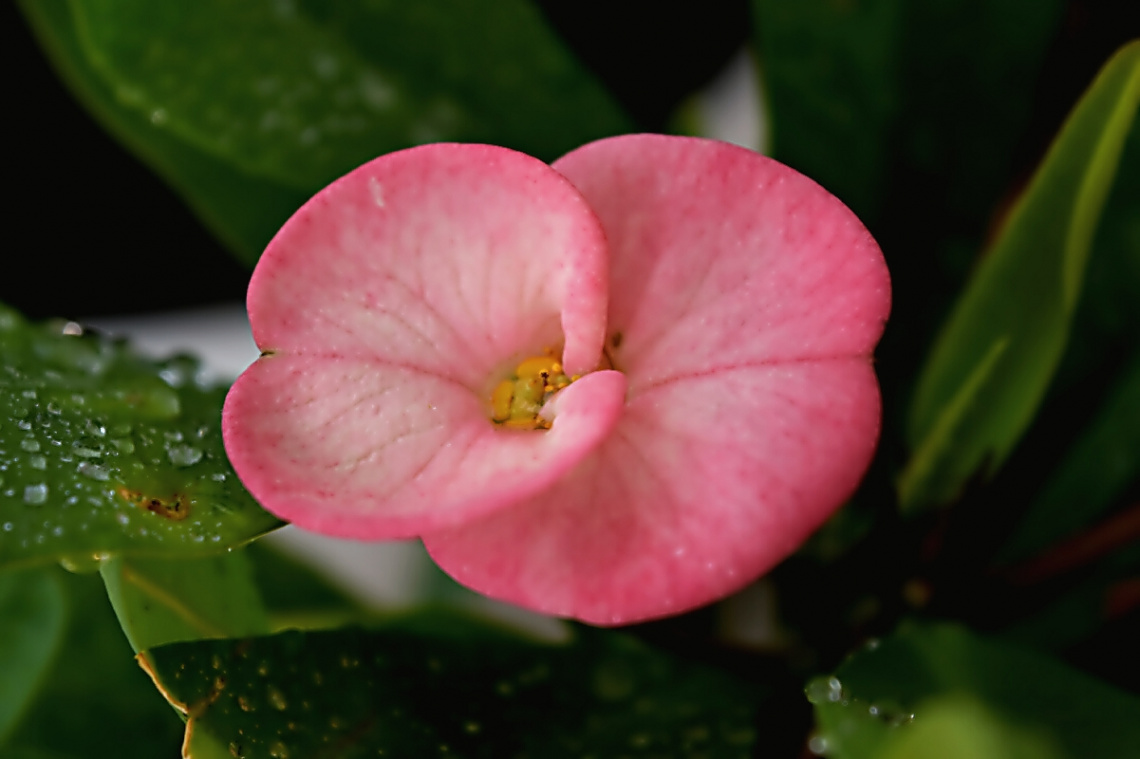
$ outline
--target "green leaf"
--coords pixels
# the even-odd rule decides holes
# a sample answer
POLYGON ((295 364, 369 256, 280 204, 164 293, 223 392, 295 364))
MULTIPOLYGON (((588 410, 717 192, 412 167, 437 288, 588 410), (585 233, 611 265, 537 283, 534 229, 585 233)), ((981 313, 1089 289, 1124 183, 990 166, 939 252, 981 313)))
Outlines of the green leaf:
POLYGON ((752 0, 755 32, 770 113, 773 156, 814 178, 864 218, 873 215, 883 193, 889 161, 889 130, 897 115, 900 92, 895 70, 903 21, 901 0, 840 4, 823 0, 803 0, 793 3, 776 0, 752 0))
POLYGON ((882 212, 913 205, 916 188, 896 180, 922 181, 919 196, 952 215, 942 222, 975 227, 979 235, 987 213, 1005 188, 1015 146, 1030 118, 1033 94, 1031 82, 1064 9, 1060 0, 944 0, 916 3, 899 0, 865 0, 861 2, 752 0, 754 30, 771 118, 774 156, 812 177, 848 204, 874 230, 879 229, 882 212))
POLYGON ((1140 745, 1140 700, 1044 656, 985 639, 952 625, 908 625, 892 636, 852 656, 831 678, 820 678, 810 683, 806 693, 815 706, 819 733, 814 741, 837 759, 890 759, 917 756, 945 759, 1003 758, 1031 759, 1116 759, 1124 747, 1140 745))
POLYGON ((683 663, 616 634, 583 629, 571 643, 562 646, 534 643, 458 617, 422 614, 375 631, 293 632, 241 641, 204 641, 164 646, 143 654, 142 659, 169 700, 187 711, 191 753, 199 736, 209 736, 236 756, 384 756, 545 757, 616 756, 620 755, 750 757, 759 737, 753 727, 760 705, 757 694, 722 673, 683 663))
POLYGON ((242 550, 249 561, 254 579, 268 616, 271 631, 279 631, 285 629, 327 629, 370 620, 375 616, 348 595, 332 581, 318 572, 315 568, 272 547, 265 541, 256 541, 242 550))
POLYGON ((178 192, 207 227, 241 260, 252 267, 268 242, 289 216, 306 201, 310 193, 287 187, 269 179, 248 174, 227 161, 198 149, 155 124, 151 114, 128 106, 121 101, 114 86, 101 78, 81 50, 68 0, 21 0, 20 5, 42 46, 58 72, 81 102, 116 139, 128 146, 178 192))
POLYGON ((5 740, 36 691, 53 658, 65 628, 64 598, 57 578, 38 572, 0 574, 0 672, 4 673, 0 681, 0 747, 5 740))
POLYGON ((210 638, 238 637, 263 634, 269 631, 268 617, 254 581, 251 565, 243 550, 218 556, 185 560, 152 560, 119 557, 103 562, 100 569, 111 603, 133 649, 137 651, 172 642, 210 638))
POLYGON ((67 625, 64 640, 35 700, 20 722, 9 743, 0 748, 0 756, 25 759, 149 759, 178 756, 184 726, 138 666, 114 616, 98 576, 68 574, 54 567, 27 573, 60 581, 66 606, 67 625))
POLYGON ((55 322, 29 324, 13 311, 0 305, 0 567, 61 560, 77 568, 95 568, 99 560, 118 553, 140 556, 204 555, 243 543, 281 524, 257 505, 240 484, 225 455, 220 432, 220 410, 225 390, 202 388, 197 382, 198 365, 186 356, 156 363, 133 354, 124 342, 78 332, 78 325, 55 322))
POLYGON ((165 127, 183 139, 248 171, 303 189, 319 187, 379 153, 426 142, 492 140, 550 160, 588 139, 625 129, 626 123, 608 98, 571 57, 530 3, 502 0, 491 6, 473 0, 443 4, 345 0, 278 3, 265 0, 234 5, 223 0, 167 5, 138 0, 111 0, 98 4, 71 2, 81 44, 95 68, 117 87, 125 104, 152 115, 158 111, 165 127))
POLYGON ((1140 469, 1140 380, 1140 351, 1134 351, 1130 360, 1109 390, 1089 427, 1083 432, 1059 467, 1050 473, 1042 490, 1004 548, 1000 560, 1006 563, 1026 558, 1034 552, 1060 540, 1107 511, 1135 480, 1140 469))
POLYGON ((27 0, 21 5, 53 61, 80 98, 109 129, 178 190, 208 226, 246 262, 253 263, 274 232, 305 199, 333 179, 381 153, 427 142, 448 140, 499 143, 549 160, 589 140, 629 130, 630 124, 610 98, 547 27, 542 15, 526 0, 503 0, 490 6, 471 0, 443 5, 375 0, 371 2, 278 2, 263 0, 235 5, 221 0, 183 5, 124 0, 97 3, 27 0))
POLYGON ((1029 186, 1010 213, 1005 224, 942 331, 920 377, 909 420, 909 440, 916 453, 900 477, 899 494, 903 509, 916 509, 953 499, 970 476, 992 474, 1011 450, 1037 410, 1064 350, 1095 228, 1140 100, 1140 42, 1125 47, 1108 62, 1072 113, 1029 186), (956 402, 1000 340, 1009 342, 967 404, 956 402))

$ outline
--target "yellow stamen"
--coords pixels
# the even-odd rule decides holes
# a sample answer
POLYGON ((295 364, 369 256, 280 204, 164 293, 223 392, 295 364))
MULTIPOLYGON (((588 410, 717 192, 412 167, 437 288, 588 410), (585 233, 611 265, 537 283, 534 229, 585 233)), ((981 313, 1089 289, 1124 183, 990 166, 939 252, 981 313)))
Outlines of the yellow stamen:
POLYGON ((491 419, 505 427, 515 429, 549 429, 552 423, 540 416, 543 406, 552 395, 567 386, 575 379, 565 376, 561 363, 551 354, 526 358, 517 365, 514 376, 497 384, 491 395, 491 419))

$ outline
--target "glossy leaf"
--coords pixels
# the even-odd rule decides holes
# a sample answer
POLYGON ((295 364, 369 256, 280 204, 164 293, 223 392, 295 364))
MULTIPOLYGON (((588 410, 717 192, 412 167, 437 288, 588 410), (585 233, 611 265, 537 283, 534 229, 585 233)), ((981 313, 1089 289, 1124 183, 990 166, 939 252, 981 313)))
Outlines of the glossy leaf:
POLYGON ((78 324, 55 322, 29 324, 11 310, 0 305, 0 566, 60 560, 82 569, 111 554, 204 556, 246 542, 280 524, 247 495, 225 457, 220 431, 220 411, 224 390, 200 387, 196 379, 197 363, 183 356, 157 363, 136 356, 123 342, 79 332, 78 324))
POLYGON ((263 634, 269 631, 268 617, 253 579, 252 568, 245 554, 240 551, 212 557, 183 560, 144 559, 117 557, 104 562, 100 568, 110 599, 120 623, 133 649, 137 651, 171 642, 212 638, 236 637, 263 634))
POLYGON ((199 736, 211 736, 235 756, 317 756, 329 746, 336 757, 453 755, 471 757, 670 755, 748 758, 759 737, 754 729, 759 697, 722 673, 679 662, 620 636, 582 629, 574 642, 561 646, 539 644, 455 617, 423 614, 372 632, 355 629, 317 633, 290 632, 242 641, 204 641, 164 646, 143 654, 142 661, 170 701, 188 712, 191 755, 199 736))
POLYGON ((178 756, 184 726, 140 670, 114 616, 99 578, 92 575, 70 575, 57 568, 34 570, 34 574, 61 582, 66 606, 67 624, 63 642, 34 702, 19 723, 8 744, 0 746, 0 754, 7 759, 149 759, 178 756))
POLYGON ((381 153, 424 142, 454 140, 495 142, 550 159, 590 139, 629 129, 627 119, 546 26, 539 12, 522 0, 496 3, 493 9, 474 2, 438 6, 387 2, 273 3, 268 0, 236 6, 219 1, 183 6, 121 0, 96 4, 51 0, 21 4, 53 61, 83 101, 111 131, 176 187, 207 225, 247 262, 253 263, 272 234, 309 194, 346 171, 381 153))
POLYGON ((63 593, 56 577, 37 572, 0 574, 0 672, 4 673, 0 681, 0 747, 37 690, 62 638, 66 622, 63 593))
POLYGON ((1140 700, 1044 656, 982 638, 952 625, 908 625, 890 637, 852 656, 831 678, 819 678, 808 685, 807 695, 815 705, 818 728, 815 745, 837 759, 874 759, 919 756, 941 759, 972 759, 980 756, 1015 759, 1113 759, 1140 740, 1140 700))
MULTIPOLYGON (((1132 484, 1140 482, 1140 403, 1140 356, 1133 344, 1140 331, 1140 125, 1134 122, 1115 182, 1098 229, 1070 339, 1048 397, 1029 434, 1045 439, 1070 441, 1057 465, 1051 465, 1027 512, 998 557, 1003 564, 1020 561, 1082 527, 1089 525, 1122 501, 1132 484)), ((1040 460, 1019 456, 1022 466, 1040 472, 1040 460)))
POLYGON ((991 474, 1005 458, 1035 414, 1064 350, 1095 228, 1140 99, 1140 43, 1133 43, 1117 53, 1102 71, 1069 118, 1024 195, 1019 200, 943 330, 921 374, 909 421, 909 438, 914 455, 899 480, 900 501, 906 510, 952 500, 969 477, 991 474), (993 361, 979 387, 971 388, 981 366, 993 361), (992 360, 993 346, 1008 341, 1001 355, 992 360), (969 402, 960 402, 969 387, 969 402))
POLYGON ((491 141, 551 160, 581 143, 624 128, 625 121, 602 90, 584 73, 530 3, 508 0, 495 3, 406 4, 391 0, 276 3, 266 0, 236 6, 220 0, 185 5, 159 5, 143 0, 114 0, 97 4, 72 2, 79 39, 94 68, 118 87, 125 104, 158 117, 167 129, 212 154, 222 156, 252 174, 270 177, 302 189, 319 187, 377 154, 430 141, 491 141))
POLYGON ((207 153, 187 143, 155 123, 151 113, 130 107, 121 100, 113 84, 101 78, 80 48, 71 7, 66 0, 22 0, 21 7, 52 63, 73 92, 102 125, 174 187, 205 225, 240 259, 251 266, 279 227, 307 199, 308 194, 266 178, 250 175, 227 161, 207 153))

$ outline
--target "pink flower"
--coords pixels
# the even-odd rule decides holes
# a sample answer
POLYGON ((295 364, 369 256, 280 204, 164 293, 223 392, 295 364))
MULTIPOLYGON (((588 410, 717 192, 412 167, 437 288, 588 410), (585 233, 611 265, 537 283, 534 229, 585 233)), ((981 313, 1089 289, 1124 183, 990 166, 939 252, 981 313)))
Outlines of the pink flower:
POLYGON ((808 179, 771 159, 727 144, 691 138, 633 134, 590 143, 549 166, 515 151, 484 145, 435 144, 382 156, 331 184, 296 213, 271 242, 252 277, 247 306, 262 357, 239 378, 226 400, 223 425, 227 450, 242 481, 266 509, 311 531, 358 539, 421 538, 442 569, 479 592, 540 611, 608 626, 688 611, 743 587, 791 553, 856 488, 877 443, 881 403, 870 356, 889 311, 889 277, 877 244, 846 206, 808 179))

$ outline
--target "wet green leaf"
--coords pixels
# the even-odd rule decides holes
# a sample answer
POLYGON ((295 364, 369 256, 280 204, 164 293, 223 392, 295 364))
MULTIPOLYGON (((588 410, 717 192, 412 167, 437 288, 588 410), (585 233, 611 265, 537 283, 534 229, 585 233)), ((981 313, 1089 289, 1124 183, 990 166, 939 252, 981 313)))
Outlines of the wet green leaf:
POLYGON ((269 179, 248 174, 232 164, 195 147, 155 124, 149 113, 128 106, 119 99, 113 86, 100 77, 81 50, 68 0, 20 0, 21 8, 56 69, 76 96, 109 132, 129 147, 178 192, 201 220, 239 259, 252 266, 268 242, 289 216, 306 201, 310 193, 287 187, 269 179))
POLYGON ((56 577, 37 572, 0 574, 0 672, 4 673, 0 681, 0 747, 36 692, 62 638, 65 626, 64 597, 56 577))
POLYGON ((68 574, 55 567, 29 572, 61 581, 66 607, 67 624, 64 640, 37 697, 0 753, 6 759, 150 759, 179 756, 183 725, 138 666, 114 616, 98 576, 68 574))
POLYGON ((270 632, 268 617, 254 581, 251 564, 242 550, 217 556, 180 560, 117 557, 104 562, 100 568, 110 599, 120 623, 133 649, 137 651, 177 641, 248 636, 270 632))
POLYGON ((210 554, 244 542, 281 524, 253 501, 232 472, 222 445, 219 416, 225 390, 200 387, 196 362, 184 356, 157 363, 137 356, 122 342, 79 332, 78 324, 58 322, 30 325, 12 310, 0 306, 0 565, 21 565, 60 560, 77 569, 96 568, 99 560, 113 554, 157 556, 210 554))
POLYGON ((373 631, 293 632, 242 641, 205 641, 168 645, 142 655, 167 697, 188 711, 191 751, 199 735, 211 736, 236 757, 388 756, 559 757, 642 755, 661 756, 750 757, 759 738, 753 725, 760 706, 754 692, 719 672, 685 664, 615 634, 584 629, 567 645, 538 644, 455 616, 423 615, 373 631))
POLYGON ((1121 49, 1106 65, 1074 110, 1025 193, 1018 201, 940 335, 920 377, 909 421, 909 440, 915 454, 899 479, 899 495, 903 509, 915 509, 953 499, 969 477, 991 474, 1006 457, 1036 412, 1062 355, 1077 302, 1094 232, 1140 99, 1140 42, 1121 49), (1008 342, 977 388, 970 387, 980 368, 990 360, 994 344, 1008 342), (969 402, 960 402, 969 386, 969 402))
POLYGON ((808 685, 807 696, 815 705, 818 728, 815 745, 837 759, 890 759, 919 756, 935 759, 972 759, 983 756, 996 759, 1116 759, 1126 747, 1140 745, 1140 700, 1045 656, 982 638, 962 628, 948 625, 908 625, 892 636, 852 656, 831 678, 819 678, 808 685))

